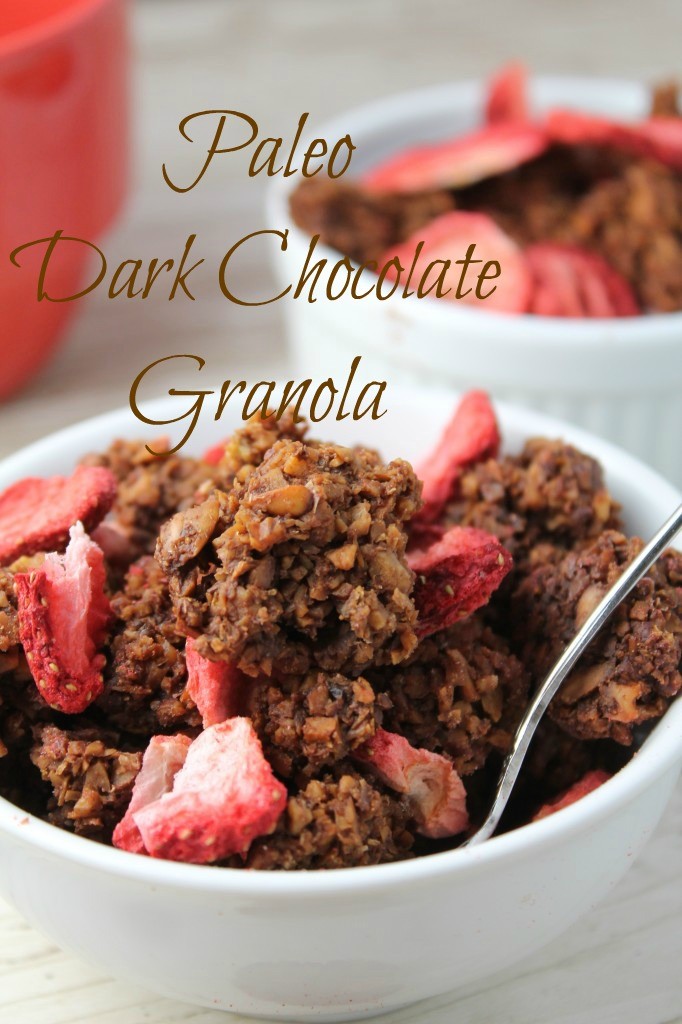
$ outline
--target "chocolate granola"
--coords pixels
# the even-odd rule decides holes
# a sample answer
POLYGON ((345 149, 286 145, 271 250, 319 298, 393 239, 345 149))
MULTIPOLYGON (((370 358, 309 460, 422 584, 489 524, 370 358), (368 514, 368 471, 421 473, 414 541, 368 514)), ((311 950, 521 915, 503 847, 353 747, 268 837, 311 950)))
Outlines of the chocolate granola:
POLYGON ((411 467, 399 459, 385 466, 373 452, 284 440, 276 443, 244 484, 237 484, 229 494, 218 493, 214 506, 177 514, 161 530, 156 556, 168 574, 180 630, 197 637, 197 649, 206 657, 232 661, 246 674, 305 673, 312 667, 356 675, 374 663, 398 663, 416 647, 416 610, 410 596, 414 578, 405 561, 406 535, 404 525, 419 507, 419 485, 411 467))
MULTIPOLYGON (((552 301, 533 301, 541 286, 536 279, 520 305, 497 306, 508 312, 527 312, 553 316, 625 316, 682 310, 682 287, 679 270, 682 254, 682 135, 678 84, 664 83, 653 91, 651 117, 633 122, 613 121, 571 109, 536 112, 525 96, 513 96, 513 110, 500 110, 474 131, 432 146, 418 147, 394 154, 357 181, 303 180, 290 196, 291 218, 305 233, 315 236, 359 265, 375 260, 380 267, 398 252, 411 264, 408 251, 421 242, 430 259, 453 259, 450 249, 459 235, 444 226, 448 213, 454 210, 477 215, 482 249, 484 239, 500 248, 499 228, 525 251, 537 243, 548 246, 559 261, 567 246, 588 256, 580 261, 582 270, 606 288, 596 303, 581 297, 580 276, 571 283, 568 257, 557 275, 547 266, 542 288, 555 292, 552 301), (504 131, 514 133, 537 132, 536 143, 523 155, 504 131), (437 239, 444 251, 431 251, 427 238, 437 239), (615 280, 618 297, 606 296, 615 280), (441 232, 430 233, 431 225, 443 225, 441 232), (406 241, 407 249, 395 249, 406 241)), ((503 248, 508 258, 501 268, 511 274, 512 256, 503 248)), ((504 74, 490 88, 499 88, 504 74)), ((502 301, 499 294, 487 307, 502 301)))
POLYGON ((15 649, 19 642, 19 631, 14 580, 14 574, 7 568, 0 568, 0 670, 7 653, 15 649))
POLYGON ((254 841, 245 866, 255 869, 280 870, 353 867, 409 858, 413 842, 408 811, 402 801, 351 769, 343 772, 336 780, 333 775, 311 780, 305 787, 290 798, 278 829, 273 835, 254 841))
MULTIPOLYGON (((292 870, 372 865, 445 849, 485 815, 502 761, 531 691, 611 583, 642 546, 621 532, 620 512, 594 459, 560 440, 530 439, 519 454, 488 458, 489 446, 447 477, 452 498, 432 522, 418 519, 421 484, 407 462, 383 463, 376 452, 307 440, 305 424, 269 417, 252 421, 198 459, 146 464, 141 443, 117 442, 101 457, 120 482, 114 514, 143 553, 124 572, 116 548, 106 551, 108 583, 99 551, 78 527, 60 559, 40 553, 0 569, 0 794, 70 832, 132 850, 242 868, 292 870), (70 615, 93 626, 77 635, 96 646, 85 661, 102 667, 103 691, 79 714, 55 710, 41 697, 35 664, 70 685, 70 615), (453 600, 461 581, 460 572, 483 599, 463 604, 459 621, 420 631, 421 594, 433 587, 436 604, 453 600), (63 634, 52 647, 64 664, 52 666, 30 630, 20 631, 22 616, 38 616, 51 641, 49 609, 64 591, 68 601, 56 621, 63 634), (514 555, 515 567, 493 597, 480 554, 483 542, 503 551, 493 534, 514 555), (45 606, 29 588, 54 579, 40 567, 63 573, 45 606), (455 548, 443 541, 454 533, 473 541, 455 548), (158 531, 156 558, 148 553, 154 529, 158 531)), ((536 736, 502 827, 515 827, 586 790, 622 765, 682 687, 682 554, 669 550, 623 603, 560 690, 536 736)))
POLYGON ((514 557, 518 576, 537 560, 543 563, 561 556, 567 550, 598 536, 604 529, 617 528, 620 524, 619 507, 607 490, 600 465, 591 457, 560 440, 537 438, 527 441, 519 455, 487 460, 466 471, 460 479, 456 498, 445 511, 445 522, 481 528, 497 536, 514 557))
POLYGON ((100 541, 113 562, 126 565, 145 554, 152 554, 161 524, 180 509, 193 505, 200 487, 210 480, 212 469, 200 460, 175 454, 160 457, 151 453, 149 448, 157 452, 167 451, 169 446, 166 438, 148 445, 142 441, 116 440, 106 452, 90 454, 82 460, 83 464, 102 466, 111 470, 118 480, 118 494, 110 515, 99 528, 100 541))
POLYGON ((36 742, 31 752, 31 759, 45 782, 51 787, 52 795, 48 802, 46 816, 49 821, 77 834, 109 843, 114 826, 122 816, 130 799, 135 778, 140 768, 142 757, 140 753, 123 751, 117 747, 118 740, 114 734, 91 728, 65 731, 53 725, 46 725, 38 730, 36 742))
MULTIPOLYGON (((663 714, 672 698, 682 689, 682 588, 682 554, 669 550, 615 612, 562 687, 550 708, 550 716, 568 732, 581 739, 611 738, 622 744, 631 745, 634 728, 663 714)), ((615 531, 605 531, 595 542, 580 551, 568 553, 558 564, 536 567, 518 587, 512 601, 524 661, 539 680, 616 579, 644 545, 615 531)))
POLYGON ((253 722, 268 759, 279 775, 285 777, 316 774, 322 768, 333 765, 347 757, 350 752, 373 737, 384 707, 389 703, 382 695, 377 695, 368 680, 362 677, 350 679, 338 673, 331 674, 313 670, 305 674, 281 677, 275 680, 261 677, 254 681, 245 702, 245 707, 253 722))
POLYGON ((389 703, 383 717, 384 727, 407 737, 413 746, 447 754, 451 757, 459 774, 466 777, 482 767, 491 752, 506 753, 526 703, 528 694, 528 677, 521 663, 510 651, 506 642, 485 624, 479 613, 422 642, 408 661, 383 676, 389 703))
POLYGON ((648 160, 633 160, 616 175, 598 183, 577 202, 564 227, 560 227, 553 237, 583 245, 602 256, 630 282, 644 309, 662 313, 682 310, 682 282, 679 271, 682 260, 682 174, 648 160))
POLYGON ((151 556, 142 556, 128 571, 123 589, 112 598, 112 606, 117 620, 110 641, 110 660, 105 672, 105 690, 96 704, 115 726, 128 732, 150 736, 158 732, 197 731, 202 723, 194 703, 186 692, 187 675, 184 655, 185 637, 177 631, 166 577, 163 571, 151 556))

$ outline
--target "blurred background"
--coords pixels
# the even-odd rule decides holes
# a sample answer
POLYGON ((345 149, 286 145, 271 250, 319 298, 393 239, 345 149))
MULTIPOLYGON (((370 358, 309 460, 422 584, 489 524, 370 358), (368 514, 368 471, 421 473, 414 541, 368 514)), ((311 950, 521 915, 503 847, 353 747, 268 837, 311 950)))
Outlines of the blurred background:
MULTIPOLYGON (((188 233, 197 233, 196 252, 215 265, 231 242, 265 225, 262 197, 267 178, 248 179, 238 159, 217 160, 199 186, 187 195, 174 194, 162 181, 161 165, 165 160, 181 181, 196 175, 196 153, 177 133, 178 120, 192 111, 220 107, 246 111, 259 122, 261 134, 292 138, 300 113, 310 111, 310 128, 341 111, 399 90, 491 73, 512 56, 526 61, 533 72, 584 73, 654 81, 680 72, 682 7, 678 0, 537 2, 443 2, 439 0, 349 0, 325 3, 305 0, 140 0, 131 6, 132 62, 131 110, 133 143, 130 190, 122 215, 100 242, 112 266, 124 259, 179 256, 188 233)), ((235 375, 248 378, 267 367, 268 375, 286 375, 288 365, 280 302, 260 309, 242 309, 220 297, 213 275, 197 278, 197 300, 168 302, 162 290, 144 300, 108 299, 102 288, 80 302, 57 353, 23 391, 1 405, 0 456, 57 427, 126 402, 131 381, 143 366, 162 355, 189 350, 204 355, 218 380, 235 375)), ((239 275, 256 282, 271 277, 264 248, 245 247, 239 275)), ((2 0, 0 24, 18 10, 25 0, 2 0)), ((11 328, 0 313, 0 337, 3 347, 12 345, 11 328)))

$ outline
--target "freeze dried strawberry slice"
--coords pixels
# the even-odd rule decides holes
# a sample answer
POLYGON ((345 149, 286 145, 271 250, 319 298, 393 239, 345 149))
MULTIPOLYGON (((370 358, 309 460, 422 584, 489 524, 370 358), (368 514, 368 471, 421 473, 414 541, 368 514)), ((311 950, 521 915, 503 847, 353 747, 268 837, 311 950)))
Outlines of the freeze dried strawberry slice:
POLYGON ((210 863, 247 851, 254 838, 272 832, 286 804, 287 789, 277 780, 263 755, 261 745, 249 719, 236 717, 205 729, 190 746, 184 766, 175 777, 172 791, 132 815, 140 831, 145 848, 150 856, 194 863, 210 863))
POLYGON ((532 819, 532 821, 537 821, 558 811, 574 803, 595 790, 611 778, 610 774, 602 770, 594 770, 589 772, 556 799, 542 806, 532 819))
POLYGON ((418 823, 418 832, 430 838, 444 838, 458 834, 468 827, 465 788, 451 761, 443 756, 423 749, 413 748, 404 737, 379 728, 371 740, 357 748, 353 753, 354 758, 369 767, 389 787, 407 796, 418 823))
POLYGON ((188 693, 198 708, 205 728, 238 715, 245 688, 246 678, 238 668, 227 662, 210 661, 197 652, 193 638, 188 638, 186 642, 185 654, 188 677, 187 684, 188 693))
MULTIPOLYGON (((441 215, 403 242, 383 254, 380 265, 397 258, 405 271, 412 269, 408 279, 418 288, 417 293, 421 298, 430 293, 436 295, 436 283, 442 274, 444 283, 439 290, 441 299, 462 302, 498 312, 518 313, 526 310, 531 295, 531 279, 522 250, 488 215, 465 211, 456 211, 441 215), (471 265, 464 269, 463 262, 472 244, 471 265), (493 260, 500 267, 498 277, 491 276, 496 268, 485 266, 493 260), (451 260, 451 265, 443 272, 442 261, 451 260), (486 278, 479 283, 477 276, 485 270, 486 278)), ((391 266, 385 276, 394 280, 399 271, 391 266)))
POLYGON ((153 736, 150 740, 144 755, 141 767, 135 781, 131 799, 125 815, 113 831, 113 845, 129 852, 146 854, 142 837, 132 815, 138 811, 159 799, 162 795, 171 791, 175 777, 185 761, 191 742, 189 737, 180 734, 169 736, 153 736))
POLYGON ((441 188, 452 189, 465 187, 485 179, 505 173, 537 157, 547 149, 548 141, 544 128, 528 123, 497 123, 445 142, 413 148, 402 152, 384 162, 364 175, 362 182, 369 189, 381 192, 414 192, 441 188))
POLYGON ((538 243, 527 248, 525 254, 533 279, 533 290, 529 311, 537 315, 564 317, 597 318, 629 316, 639 315, 640 310, 630 284, 600 256, 575 246, 552 243, 538 243))
POLYGON ((420 523, 431 523, 438 517, 448 500, 453 496, 457 481, 463 469, 469 466, 495 456, 499 448, 500 434, 494 410, 487 394, 481 391, 473 391, 464 395, 434 450, 417 469, 417 474, 423 482, 422 496, 423 504, 417 518, 420 523))
POLYGON ((606 118, 570 110, 556 109, 547 114, 546 131, 553 141, 569 145, 581 145, 586 144, 610 146, 631 154, 656 160, 677 170, 682 170, 682 119, 674 117, 654 117, 635 123, 614 122, 606 118))
POLYGON ((639 136, 646 140, 646 144, 650 147, 650 155, 664 164, 678 171, 682 171, 682 117, 660 117, 656 116, 642 122, 637 127, 639 136))
POLYGON ((552 141, 568 145, 601 145, 606 144, 619 145, 623 137, 623 129, 626 138, 630 127, 600 116, 578 111, 560 108, 554 108, 547 115, 545 123, 547 133, 552 141))
POLYGON ((210 465, 218 465, 225 454, 225 452, 227 441, 225 440, 211 447, 204 452, 201 458, 201 461, 210 465))
POLYGON ((451 625, 485 605, 513 566, 512 557, 495 536, 477 528, 454 526, 438 540, 425 550, 414 551, 408 554, 408 564, 417 575, 413 595, 419 614, 416 632, 421 639, 451 625))
POLYGON ((52 551, 64 548, 68 540, 69 530, 77 521, 81 521, 86 529, 91 529, 102 520, 114 502, 117 487, 116 478, 110 470, 102 467, 79 466, 71 477, 27 478, 11 486, 0 495, 0 564, 9 564, 21 555, 33 554, 40 551, 52 551))
POLYGON ((111 616, 111 609, 105 593, 105 569, 102 551, 84 532, 79 522, 70 531, 70 540, 65 554, 48 553, 40 567, 28 573, 18 573, 15 577, 17 593, 20 637, 32 675, 43 698, 56 710, 72 714, 83 712, 103 690, 101 670, 106 659, 97 651, 104 639, 111 616))
POLYGON ((495 124, 515 122, 527 122, 529 118, 529 110, 527 96, 527 72, 525 66, 517 61, 507 65, 489 81, 485 107, 485 116, 487 124, 495 124))

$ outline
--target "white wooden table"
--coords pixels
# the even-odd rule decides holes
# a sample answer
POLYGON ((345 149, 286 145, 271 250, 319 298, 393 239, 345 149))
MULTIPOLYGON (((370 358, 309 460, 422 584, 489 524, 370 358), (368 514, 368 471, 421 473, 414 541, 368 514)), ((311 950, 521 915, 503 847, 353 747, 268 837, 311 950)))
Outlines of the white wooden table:
MULTIPOLYGON (((223 106, 251 113, 268 135, 292 134, 301 111, 309 110, 312 123, 374 95, 488 71, 511 55, 525 57, 537 71, 598 73, 649 78, 681 71, 682 6, 675 0, 649 0, 645 5, 624 0, 573 0, 571 4, 500 3, 496 0, 446 4, 438 0, 359 0, 322 4, 306 0, 150 0, 135 10, 135 119, 138 144, 132 200, 124 220, 103 246, 111 260, 171 254, 190 232, 197 232, 205 256, 218 259, 230 242, 265 225, 261 205, 262 181, 246 181, 242 168, 228 160, 216 165, 195 192, 179 198, 161 184, 160 162, 171 159, 178 175, 194 170, 189 148, 176 138, 176 124, 186 112, 223 106)), ((682 1020, 682 790, 640 860, 607 900, 540 954, 474 990, 446 997, 388 1016, 390 1022, 485 1024, 664 1024, 682 1020)), ((144 365, 163 355, 191 350, 205 357, 219 380, 236 373, 248 379, 267 369, 273 378, 287 371, 287 355, 277 305, 245 311, 225 301, 211 287, 186 304, 150 298, 143 304, 109 301, 95 292, 56 359, 23 394, 0 408, 0 457, 56 428, 126 402, 131 380, 144 365)), ((209 1024, 225 1017, 169 1001, 103 976, 54 946, 0 904, 0 1020, 20 1024, 135 1024, 180 1021, 209 1024)), ((254 252, 241 271, 244 285, 268 273, 254 252)))

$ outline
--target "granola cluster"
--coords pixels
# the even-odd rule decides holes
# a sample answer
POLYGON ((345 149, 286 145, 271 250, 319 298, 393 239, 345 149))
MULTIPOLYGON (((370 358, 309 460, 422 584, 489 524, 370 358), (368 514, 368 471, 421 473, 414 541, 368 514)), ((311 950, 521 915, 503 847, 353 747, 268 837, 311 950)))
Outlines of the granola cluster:
POLYGON ((516 724, 526 704, 529 686, 527 673, 505 640, 484 623, 482 616, 475 615, 423 641, 410 659, 396 670, 383 675, 387 708, 383 721, 386 728, 405 736, 414 746, 449 755, 461 777, 468 776, 483 766, 491 753, 507 753, 516 724))
POLYGON ((31 760, 51 789, 46 809, 46 819, 52 823, 80 835, 104 841, 110 840, 113 829, 125 810, 132 793, 133 784, 141 766, 141 753, 119 750, 117 736, 89 727, 67 731, 50 724, 36 730, 36 741, 31 751, 31 760))
POLYGON ((186 692, 187 674, 184 651, 186 638, 177 630, 166 575, 152 556, 142 556, 129 569, 122 588, 113 598, 112 605, 116 617, 110 640, 109 660, 105 671, 104 692, 96 703, 108 720, 120 729, 147 737, 156 733, 200 729, 201 720, 194 703, 186 692))
MULTIPOLYGON (((561 688, 549 712, 562 728, 579 739, 611 738, 627 746, 633 742, 633 729, 663 714, 670 699, 682 689, 682 554, 669 550, 619 607, 561 688)), ((523 658, 536 679, 540 679, 630 561, 640 552, 643 542, 609 530, 578 551, 569 552, 556 564, 536 567, 517 587, 512 602, 523 658)))
POLYGON ((276 681, 263 676, 250 685, 246 708, 263 743, 266 756, 279 775, 286 777, 303 777, 319 773, 320 769, 337 763, 362 744, 371 740, 382 717, 382 710, 389 702, 374 690, 369 681, 361 676, 352 679, 339 674, 311 671, 304 675, 283 676, 276 681))
POLYGON ((126 565, 145 554, 153 554, 159 530, 164 521, 181 508, 193 506, 200 490, 209 481, 213 471, 205 462, 184 456, 170 455, 159 457, 151 452, 168 452, 168 440, 163 438, 152 442, 117 440, 103 453, 94 453, 82 459, 83 465, 107 468, 117 480, 116 498, 109 514, 98 528, 97 538, 113 565, 126 565))
POLYGON ((619 507, 605 487, 601 467, 593 458, 560 440, 535 438, 526 442, 520 454, 501 457, 478 463, 462 475, 456 495, 445 510, 445 521, 481 528, 497 536, 513 556, 517 575, 536 560, 551 561, 573 547, 599 535, 604 529, 617 528, 620 524, 619 507))
POLYGON ((197 638, 197 650, 206 657, 233 661, 246 674, 305 673, 312 667, 355 674, 378 662, 398 663, 415 648, 416 611, 411 595, 414 578, 405 561, 406 524, 419 507, 419 484, 411 467, 399 459, 385 466, 374 452, 283 440, 276 442, 243 484, 236 484, 229 494, 219 492, 197 509, 176 515, 162 528, 155 556, 168 574, 181 630, 197 638))
POLYGON ((270 836, 254 841, 245 866, 257 869, 280 870, 351 867, 405 859, 411 855, 414 837, 410 829, 410 813, 403 801, 351 769, 345 771, 340 768, 338 779, 328 775, 312 780, 288 800, 285 813, 276 831, 270 836))

